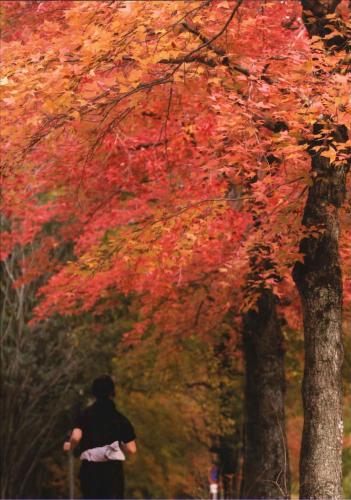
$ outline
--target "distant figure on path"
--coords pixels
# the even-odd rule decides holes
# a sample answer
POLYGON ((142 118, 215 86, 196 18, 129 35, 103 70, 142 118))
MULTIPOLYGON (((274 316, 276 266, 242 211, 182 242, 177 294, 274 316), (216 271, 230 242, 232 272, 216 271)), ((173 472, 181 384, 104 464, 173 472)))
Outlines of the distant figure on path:
POLYGON ((213 465, 210 471, 210 492, 211 498, 212 500, 216 500, 218 499, 219 487, 219 470, 217 466, 213 465))
POLYGON ((92 405, 88 406, 76 421, 69 441, 64 443, 63 451, 69 451, 73 449, 80 443, 81 460, 80 479, 82 498, 89 499, 124 499, 124 484, 123 461, 125 457, 124 452, 135 453, 136 449, 135 434, 133 426, 127 418, 116 410, 113 400, 115 393, 114 383, 110 376, 103 375, 94 380, 92 387, 92 392, 96 399, 92 405))

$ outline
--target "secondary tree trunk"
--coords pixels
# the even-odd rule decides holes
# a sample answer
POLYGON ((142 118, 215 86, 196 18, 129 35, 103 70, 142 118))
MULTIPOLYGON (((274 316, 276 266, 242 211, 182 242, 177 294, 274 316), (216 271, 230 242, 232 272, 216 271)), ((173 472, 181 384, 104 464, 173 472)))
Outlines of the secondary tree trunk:
POLYGON ((225 499, 238 498, 240 485, 239 479, 240 475, 240 465, 243 445, 242 440, 242 418, 243 410, 242 406, 243 402, 242 390, 243 380, 243 371, 238 368, 237 360, 233 355, 233 349, 228 342, 230 337, 225 332, 221 340, 216 346, 216 355, 219 360, 219 366, 221 378, 219 403, 223 420, 228 422, 232 421, 234 423, 223 429, 221 435, 217 436, 217 463, 219 470, 219 482, 222 488, 221 494, 221 498, 225 499))
MULTIPOLYGON (((312 177, 313 183, 309 188, 303 219, 303 224, 308 228, 319 228, 319 235, 304 238, 300 245, 300 250, 304 255, 304 263, 296 263, 292 274, 299 291, 303 312, 305 343, 305 362, 303 388, 304 423, 300 462, 300 498, 308 499, 327 498, 342 499, 342 464, 341 460, 343 432, 342 409, 342 370, 343 354, 342 331, 342 280, 338 247, 339 229, 338 210, 345 198, 346 175, 349 165, 333 165, 329 159, 321 155, 322 149, 317 153, 312 148, 316 146, 324 146, 334 140, 334 145, 346 142, 348 134, 345 126, 336 124, 330 117, 323 116, 314 126, 314 137, 309 144, 312 161, 312 177)), ((322 38, 326 49, 336 53, 339 44, 344 46, 346 40, 341 36, 323 39, 332 29, 329 25, 334 21, 325 17, 334 11, 340 0, 301 0, 305 10, 303 17, 310 35, 316 35, 322 38)))
POLYGON ((245 314, 243 336, 246 370, 245 407, 244 452, 243 479, 241 491, 241 498, 253 499, 268 498, 290 498, 290 477, 285 426, 284 404, 285 384, 283 335, 281 325, 276 309, 276 298, 271 290, 263 289, 257 302, 257 310, 251 310, 245 314))

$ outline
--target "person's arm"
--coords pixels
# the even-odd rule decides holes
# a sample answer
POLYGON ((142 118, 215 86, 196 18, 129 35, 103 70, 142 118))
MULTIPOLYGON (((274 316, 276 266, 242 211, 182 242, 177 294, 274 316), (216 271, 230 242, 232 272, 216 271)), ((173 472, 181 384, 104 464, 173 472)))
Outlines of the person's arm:
POLYGON ((135 440, 131 441, 127 442, 129 443, 123 443, 122 441, 121 446, 123 451, 126 452, 133 454, 136 453, 137 449, 136 442, 135 440))
POLYGON ((120 415, 121 420, 120 425, 120 444, 123 452, 131 454, 135 454, 137 450, 136 441, 136 435, 133 427, 131 423, 124 415, 120 415))
POLYGON ((74 428, 71 434, 70 439, 70 440, 65 442, 63 446, 63 450, 67 452, 72 450, 77 446, 81 439, 83 434, 81 429, 79 428, 74 428))

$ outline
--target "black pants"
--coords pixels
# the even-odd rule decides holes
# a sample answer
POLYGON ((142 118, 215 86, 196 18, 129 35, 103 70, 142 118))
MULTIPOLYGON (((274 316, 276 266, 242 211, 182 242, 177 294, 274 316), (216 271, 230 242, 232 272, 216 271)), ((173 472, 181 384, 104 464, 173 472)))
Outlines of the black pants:
POLYGON ((87 499, 124 499, 124 484, 123 463, 120 461, 98 462, 90 462, 83 459, 79 473, 82 498, 87 499))

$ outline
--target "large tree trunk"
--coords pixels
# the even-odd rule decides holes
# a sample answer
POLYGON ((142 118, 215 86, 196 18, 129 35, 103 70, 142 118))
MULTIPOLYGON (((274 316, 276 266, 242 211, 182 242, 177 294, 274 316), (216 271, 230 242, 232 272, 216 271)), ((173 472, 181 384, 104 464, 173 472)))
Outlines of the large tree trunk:
MULTIPOLYGON (((341 480, 341 459, 343 432, 342 407, 342 369, 343 353, 342 330, 342 281, 338 245, 339 230, 338 215, 338 207, 344 197, 345 183, 345 170, 336 168, 330 164, 327 158, 314 155, 312 162, 313 170, 318 173, 313 184, 310 188, 303 218, 303 224, 308 227, 318 227, 323 231, 319 237, 308 237, 301 242, 300 251, 305 255, 304 262, 295 264, 293 276, 301 297, 304 323, 305 347, 305 363, 303 385, 304 424, 300 462, 300 497, 305 499, 330 498, 336 499, 342 497, 341 480)), ((338 131, 340 138, 347 138, 346 130, 339 127, 338 131)))
POLYGON ((243 480, 241 491, 241 498, 253 499, 270 498, 290 498, 290 478, 287 443, 285 429, 284 401, 285 385, 284 356, 283 339, 280 322, 276 309, 276 298, 271 290, 263 289, 257 302, 257 309, 248 311, 244 317, 244 329, 243 336, 246 370, 245 405, 244 453, 243 480))
MULTIPOLYGON (((319 122, 314 125, 314 137, 309 144, 312 161, 312 177, 313 183, 309 188, 303 219, 303 224, 308 228, 314 228, 314 235, 303 239, 300 245, 300 250, 304 257, 303 263, 296 263, 293 274, 300 295, 303 312, 305 343, 305 362, 303 388, 304 423, 300 462, 300 498, 308 499, 327 498, 342 499, 342 464, 341 460, 343 432, 342 409, 342 368, 343 354, 342 331, 342 281, 338 246, 339 230, 338 209, 344 202, 347 165, 335 165, 327 158, 321 155, 329 141, 334 141, 334 145, 346 142, 348 134, 345 126, 336 124, 328 117, 321 117, 319 122), (311 149, 316 146, 324 146, 319 152, 311 149), (316 237, 316 227, 320 230, 316 237)), ((310 35, 316 35, 322 38, 331 31, 330 25, 333 21, 325 17, 334 11, 340 0, 302 0, 302 4, 306 11, 303 16, 310 35)), ((339 45, 344 47, 345 39, 341 36, 323 39, 326 50, 337 51, 339 45)))

